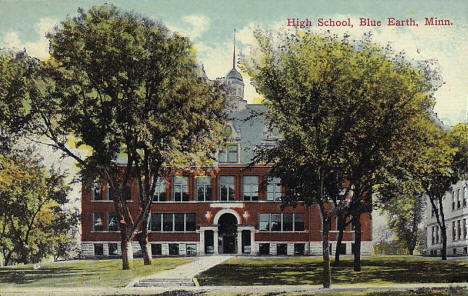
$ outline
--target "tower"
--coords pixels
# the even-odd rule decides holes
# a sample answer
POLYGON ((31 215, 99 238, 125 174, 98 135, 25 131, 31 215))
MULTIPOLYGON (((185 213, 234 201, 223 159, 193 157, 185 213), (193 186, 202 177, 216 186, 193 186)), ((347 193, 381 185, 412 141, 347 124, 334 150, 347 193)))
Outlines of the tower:
POLYGON ((242 76, 236 69, 236 58, 235 35, 235 31, 234 29, 233 48, 233 59, 232 68, 226 76, 225 81, 228 87, 228 102, 233 110, 239 110, 244 108, 247 102, 244 98, 244 84, 242 76))

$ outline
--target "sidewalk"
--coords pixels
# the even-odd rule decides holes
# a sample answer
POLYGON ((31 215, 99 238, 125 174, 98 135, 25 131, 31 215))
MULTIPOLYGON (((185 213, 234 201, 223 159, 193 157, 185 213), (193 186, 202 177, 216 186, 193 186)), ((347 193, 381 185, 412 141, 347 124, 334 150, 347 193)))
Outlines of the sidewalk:
POLYGON ((168 270, 135 280, 129 283, 125 288, 136 287, 159 287, 182 286, 195 286, 192 280, 198 274, 215 266, 224 262, 233 257, 234 256, 222 256, 216 255, 214 256, 201 256, 196 258, 194 262, 178 266, 174 269, 168 270))
POLYGON ((12 289, 7 289, 0 292, 2 296, 7 295, 35 295, 39 296, 52 295, 58 296, 59 295, 116 295, 158 295, 164 293, 164 295, 213 295, 224 294, 231 295, 244 294, 253 295, 264 294, 301 293, 301 295, 312 295, 324 293, 328 295, 339 292, 380 291, 405 291, 423 288, 446 288, 444 289, 459 287, 468 288, 468 283, 459 283, 455 284, 441 283, 420 283, 416 284, 397 284, 385 286, 373 285, 334 285, 329 289, 324 289, 319 285, 264 286, 213 286, 191 287, 157 287, 145 288, 141 287, 119 288, 53 288, 42 288, 12 289))

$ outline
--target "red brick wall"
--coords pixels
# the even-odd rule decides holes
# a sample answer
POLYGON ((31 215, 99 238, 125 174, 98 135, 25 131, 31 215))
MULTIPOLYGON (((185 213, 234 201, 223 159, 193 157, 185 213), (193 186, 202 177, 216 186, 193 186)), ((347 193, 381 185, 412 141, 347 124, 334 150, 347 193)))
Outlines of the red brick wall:
MULTIPOLYGON (((253 226, 258 230, 258 213, 303 213, 305 232, 260 232, 255 235, 255 241, 321 241, 321 220, 316 204, 309 208, 299 205, 295 208, 289 207, 281 211, 279 207, 279 202, 266 201, 266 187, 262 187, 262 181, 269 168, 265 167, 257 167, 247 170, 243 167, 235 166, 219 167, 219 171, 211 176, 212 196, 213 201, 218 200, 219 190, 218 186, 219 176, 235 176, 235 201, 241 201, 242 187, 242 176, 259 175, 259 202, 244 202, 244 208, 232 208, 241 218, 240 224, 253 226), (244 212, 248 213, 247 220, 243 216, 244 212)), ((90 189, 83 186, 82 191, 82 241, 114 241, 119 240, 119 232, 92 232, 92 214, 96 212, 103 213, 103 219, 104 229, 107 225, 107 213, 114 213, 114 206, 112 201, 91 201, 92 194, 90 189)), ((188 179, 190 202, 167 202, 153 203, 151 207, 151 212, 183 213, 195 213, 197 227, 211 225, 216 214, 221 208, 210 208, 210 202, 196 202, 194 191, 194 175, 187 175, 188 179), (206 212, 210 212, 210 219, 206 218, 206 212)), ((199 234, 195 232, 188 233, 150 232, 149 237, 150 241, 199 241, 199 234)), ((363 214, 361 218, 362 230, 362 241, 371 241, 371 214, 363 214)), ((136 181, 130 183, 132 200, 128 202, 131 213, 135 214, 138 209, 138 191, 136 181)), ((335 221, 332 217, 330 240, 335 240, 337 235, 335 221)), ((167 179, 166 196, 168 201, 172 200, 171 180, 167 179)), ((348 241, 353 239, 353 233, 349 231, 349 226, 344 234, 344 240, 348 241)), ((106 189, 104 184, 101 189, 106 189)))

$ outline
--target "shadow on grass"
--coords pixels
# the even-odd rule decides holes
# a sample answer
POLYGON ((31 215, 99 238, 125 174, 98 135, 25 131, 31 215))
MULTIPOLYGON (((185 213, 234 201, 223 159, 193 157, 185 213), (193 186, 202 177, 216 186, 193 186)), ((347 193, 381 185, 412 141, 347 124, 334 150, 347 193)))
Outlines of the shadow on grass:
MULTIPOLYGON (((81 275, 85 275, 83 269, 71 267, 62 266, 55 268, 41 268, 36 270, 27 268, 4 268, 0 269, 0 283, 28 284, 45 279, 51 278, 58 279, 67 278, 73 276, 81 275)), ((86 271, 89 273, 89 270, 86 271)))
MULTIPOLYGON (((370 284, 383 283, 427 283, 431 282, 448 283, 468 282, 468 261, 446 261, 405 257, 387 257, 377 258, 362 258, 362 272, 353 272, 353 261, 349 258, 344 259, 339 267, 332 267, 332 282, 336 284, 351 284, 366 283, 370 284)), ((305 257, 301 260, 285 258, 267 260, 265 264, 253 261, 258 259, 247 259, 241 258, 216 266, 197 277, 201 285, 298 285, 302 284, 313 285, 321 285, 322 261, 305 257)))

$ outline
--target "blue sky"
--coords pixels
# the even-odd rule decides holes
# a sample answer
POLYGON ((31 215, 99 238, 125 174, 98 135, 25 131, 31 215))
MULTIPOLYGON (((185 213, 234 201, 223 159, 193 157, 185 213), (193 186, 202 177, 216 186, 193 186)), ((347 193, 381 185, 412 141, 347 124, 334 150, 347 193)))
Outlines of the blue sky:
MULTIPOLYGON (((407 51, 408 55, 417 59, 438 59, 442 75, 446 83, 437 93, 435 110, 444 122, 451 125, 464 120, 467 112, 468 90, 468 1, 444 1, 388 0, 350 1, 338 0, 316 1, 192 1, 173 0, 113 1, 85 1, 67 0, 63 1, 27 0, 0 0, 0 47, 26 48, 30 54, 43 58, 47 57, 47 41, 43 35, 68 16, 74 16, 78 7, 86 8, 103 3, 111 3, 124 10, 132 10, 155 20, 160 20, 171 29, 187 35, 194 41, 198 54, 210 78, 222 77, 229 71, 232 61, 232 33, 234 28, 238 29, 237 45, 244 53, 248 53, 249 47, 253 42, 251 31, 256 25, 276 30, 287 24, 287 18, 309 18, 314 22, 319 18, 352 19, 355 27, 346 31, 357 37, 368 30, 373 31, 375 41, 383 44, 390 42, 395 49, 407 51), (359 17, 369 17, 382 20, 385 24, 387 16, 402 19, 411 17, 420 23, 420 27, 401 27, 363 28, 358 26, 359 17), (425 17, 437 17, 441 19, 450 19, 454 26, 442 27, 430 27, 422 26, 425 17)), ((246 77, 246 98, 251 102, 258 96, 246 77)), ((330 28, 337 33, 344 33, 343 28, 330 28)))

